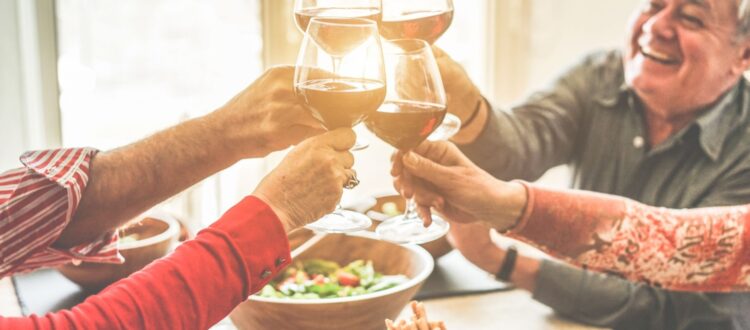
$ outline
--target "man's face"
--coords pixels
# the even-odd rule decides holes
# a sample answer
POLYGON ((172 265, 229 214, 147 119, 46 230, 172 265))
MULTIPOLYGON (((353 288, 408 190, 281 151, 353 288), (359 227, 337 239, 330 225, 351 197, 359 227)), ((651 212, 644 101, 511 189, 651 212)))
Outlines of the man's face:
POLYGON ((632 17, 624 61, 626 81, 649 107, 651 103, 669 104, 671 112, 684 113, 694 111, 713 103, 725 91, 736 82, 747 64, 743 56, 746 42, 741 42, 736 38, 737 18, 737 0, 647 0, 632 17))

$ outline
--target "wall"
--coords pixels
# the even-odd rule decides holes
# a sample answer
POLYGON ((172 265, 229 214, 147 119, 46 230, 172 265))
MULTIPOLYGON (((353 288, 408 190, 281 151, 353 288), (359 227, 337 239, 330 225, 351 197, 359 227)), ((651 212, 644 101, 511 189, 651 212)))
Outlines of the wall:
POLYGON ((15 1, 0 1, 0 51, 0 91, 0 141, 3 141, 3 146, 0 150, 0 173, 5 169, 18 166, 18 154, 23 151, 26 144, 22 127, 22 98, 20 61, 17 17, 16 18, 17 7, 15 1))

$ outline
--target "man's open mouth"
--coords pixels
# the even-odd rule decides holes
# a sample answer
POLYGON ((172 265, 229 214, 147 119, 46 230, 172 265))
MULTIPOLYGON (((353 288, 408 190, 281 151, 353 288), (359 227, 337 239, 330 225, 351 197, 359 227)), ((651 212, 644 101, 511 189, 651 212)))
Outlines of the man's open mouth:
POLYGON ((659 52, 653 49, 648 46, 640 46, 640 52, 646 57, 657 62, 667 65, 675 65, 681 63, 679 58, 672 57, 664 53, 659 52))

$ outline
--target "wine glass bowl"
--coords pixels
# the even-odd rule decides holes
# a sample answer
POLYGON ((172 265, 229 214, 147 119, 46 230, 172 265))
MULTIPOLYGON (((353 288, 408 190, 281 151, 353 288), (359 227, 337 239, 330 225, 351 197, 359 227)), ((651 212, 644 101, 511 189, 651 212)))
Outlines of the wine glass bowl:
POLYGON ((386 59, 386 71, 393 74, 387 75, 388 95, 387 99, 377 111, 369 116, 366 122, 368 129, 385 142, 400 150, 409 150, 417 146, 429 136, 441 123, 446 113, 446 101, 440 76, 429 74, 438 68, 428 46, 424 41, 416 39, 401 39, 390 41, 384 45, 384 52, 388 55, 386 59))
POLYGON ((450 113, 446 113, 441 124, 428 136, 427 140, 432 141, 439 141, 448 140, 460 131, 462 123, 460 119, 455 115, 450 113))
POLYGON ((294 15, 296 25, 303 34, 306 30, 310 21, 313 17, 342 18, 363 18, 372 20, 379 24, 381 20, 382 7, 381 0, 295 0, 294 15))
POLYGON ((393 39, 414 38, 424 40, 432 45, 448 28, 452 22, 454 8, 451 0, 383 0, 383 6, 382 19, 380 27, 380 33, 386 39, 393 39))
POLYGON ((295 72, 295 91, 313 111, 314 115, 329 129, 344 127, 351 127, 359 123, 369 114, 377 110, 385 96, 385 78, 383 68, 382 50, 375 22, 365 19, 343 18, 324 18, 316 17, 311 20, 301 48, 295 72))

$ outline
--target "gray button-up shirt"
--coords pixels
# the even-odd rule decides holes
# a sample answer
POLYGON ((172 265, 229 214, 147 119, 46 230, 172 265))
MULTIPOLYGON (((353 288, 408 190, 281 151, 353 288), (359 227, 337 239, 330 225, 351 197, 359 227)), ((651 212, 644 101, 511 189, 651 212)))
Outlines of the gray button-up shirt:
MULTIPOLYGON (((551 86, 533 95, 509 112, 494 111, 480 136, 474 143, 460 147, 465 154, 481 167, 501 179, 537 180, 548 168, 567 163, 573 167, 574 188, 625 196, 650 205, 677 208, 740 204, 750 203, 750 89, 744 78, 710 108, 704 110, 694 122, 655 147, 649 147, 643 113, 637 97, 624 83, 621 54, 616 51, 592 54, 560 76, 551 86)), ((750 329, 750 293, 710 294, 673 292, 583 270, 554 262, 544 261, 539 271, 534 298, 548 305, 560 313, 580 321, 601 326, 628 329, 750 329)))

